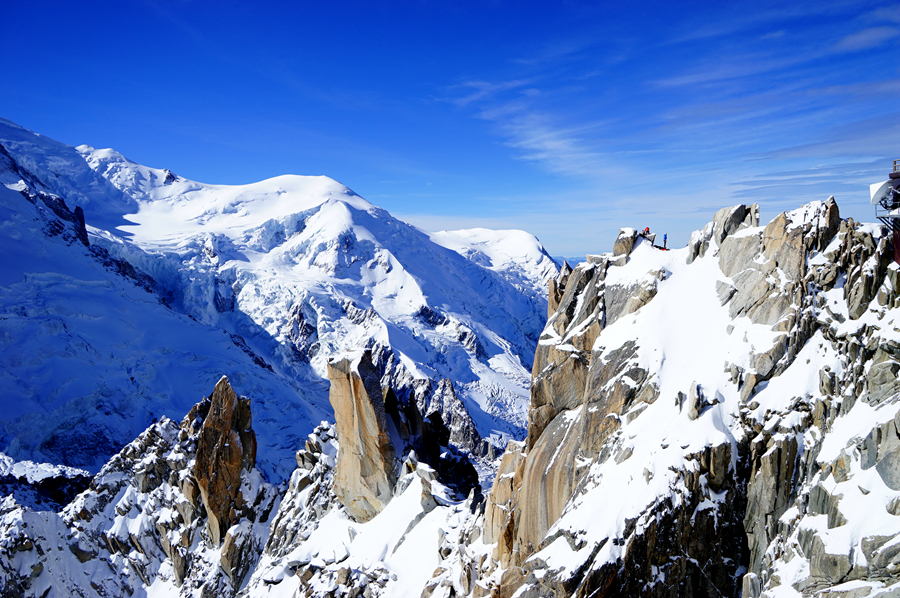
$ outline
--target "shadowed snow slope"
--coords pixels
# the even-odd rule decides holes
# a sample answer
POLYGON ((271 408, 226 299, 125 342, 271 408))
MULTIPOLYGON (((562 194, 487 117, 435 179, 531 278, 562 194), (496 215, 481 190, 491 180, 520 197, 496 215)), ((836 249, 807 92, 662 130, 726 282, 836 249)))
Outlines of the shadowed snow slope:
POLYGON ((221 374, 228 374, 237 390, 256 401, 262 470, 288 474, 290 453, 318 420, 331 417, 325 380, 328 359, 361 348, 373 349, 381 373, 404 400, 416 399, 426 405, 440 380, 449 378, 482 437, 523 437, 529 379, 534 348, 546 314, 545 281, 557 273, 556 265, 533 236, 517 231, 460 231, 430 235, 398 220, 328 177, 282 176, 246 186, 207 185, 133 163, 114 150, 66 146, 0 118, 0 209, 10 258, 0 268, 0 299, 3 308, 0 389, 11 400, 2 417, 2 445, 11 455, 95 468, 157 416, 179 417, 221 374), (83 208, 91 247, 72 244, 80 228, 71 207, 83 208), (61 198, 60 216, 43 198, 61 198), (50 234, 61 226, 70 232, 50 234))

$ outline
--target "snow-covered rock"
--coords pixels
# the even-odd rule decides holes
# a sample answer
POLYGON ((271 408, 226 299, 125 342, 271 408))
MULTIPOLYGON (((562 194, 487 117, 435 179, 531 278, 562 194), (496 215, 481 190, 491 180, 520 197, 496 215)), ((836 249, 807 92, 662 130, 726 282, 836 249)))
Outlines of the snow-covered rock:
POLYGON ((407 451, 380 510, 363 521, 344 508, 335 491, 337 458, 366 461, 351 445, 339 447, 333 426, 325 422, 317 426, 295 458, 297 466, 287 483, 276 487, 264 481, 245 450, 252 435, 248 399, 236 396, 223 377, 208 398, 197 404, 179 425, 165 417, 155 423, 106 464, 88 487, 60 513, 36 512, 8 497, 0 504, 0 584, 4 596, 94 596, 149 595, 194 597, 269 596, 403 596, 421 593, 433 573, 456 546, 469 540, 464 533, 477 511, 476 491, 467 500, 442 483, 440 473, 407 451), (228 520, 221 514, 221 506, 230 504, 228 520))
POLYGON ((70 502, 74 497, 88 486, 91 477, 87 471, 58 465, 28 461, 16 461, 0 452, 0 496, 12 496, 18 503, 36 510, 59 510, 70 502))
POLYGON ((235 432, 220 425, 223 416, 215 408, 241 405, 223 378, 209 398, 202 401, 178 424, 163 416, 104 465, 88 487, 59 513, 32 510, 7 497, 0 508, 0 585, 9 596, 131 595, 136 591, 177 595, 181 590, 188 596, 201 587, 204 596, 233 594, 262 551, 268 532, 268 521, 283 490, 268 483, 251 462, 239 468, 237 477, 226 478, 229 462, 227 446, 235 440, 235 432), (197 468, 197 460, 211 443, 221 449, 206 456, 210 468, 235 487, 203 485, 205 468, 197 468), (225 523, 210 507, 226 502, 224 494, 232 498, 231 518, 225 523))
POLYGON ((832 197, 780 215, 765 227, 758 226, 756 205, 724 209, 682 250, 663 252, 641 243, 621 266, 610 254, 594 256, 551 284, 559 306, 544 329, 536 355, 527 443, 508 448, 480 523, 484 548, 460 550, 462 565, 475 563, 476 586, 507 596, 810 596, 889 596, 900 587, 900 566, 893 547, 899 545, 900 463, 900 386, 897 382, 900 313, 891 241, 882 228, 841 220, 832 197))

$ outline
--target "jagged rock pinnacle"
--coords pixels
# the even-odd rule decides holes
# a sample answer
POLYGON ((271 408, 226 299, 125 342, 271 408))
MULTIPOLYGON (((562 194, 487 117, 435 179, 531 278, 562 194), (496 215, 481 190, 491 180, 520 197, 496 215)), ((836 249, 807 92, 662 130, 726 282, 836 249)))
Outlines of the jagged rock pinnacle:
POLYGON ((214 545, 219 545, 224 531, 235 521, 245 504, 240 491, 240 475, 242 469, 251 469, 255 464, 257 444, 255 434, 251 427, 250 399, 237 396, 227 378, 222 377, 210 397, 193 408, 185 421, 193 423, 199 417, 203 421, 198 440, 196 458, 193 471, 208 518, 207 528, 214 545))
POLYGON ((395 470, 396 450, 388 433, 387 418, 380 383, 369 353, 365 352, 355 359, 345 359, 328 364, 328 373, 331 384, 329 398, 335 412, 336 427, 341 446, 338 456, 335 475, 335 492, 338 498, 357 521, 368 521, 382 510, 390 500, 392 491, 397 478, 395 470))

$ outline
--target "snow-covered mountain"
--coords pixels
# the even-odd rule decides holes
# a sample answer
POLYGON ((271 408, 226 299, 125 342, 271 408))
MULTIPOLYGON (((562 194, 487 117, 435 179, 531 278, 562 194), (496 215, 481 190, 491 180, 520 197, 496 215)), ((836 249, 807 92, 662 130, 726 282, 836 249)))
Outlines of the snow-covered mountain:
MULTIPOLYGON (((173 419, 162 415, 108 460, 88 486, 59 511, 26 490, 43 479, 83 479, 83 472, 0 457, 0 469, 17 488, 0 502, 0 588, 9 596, 351 597, 591 597, 896 598, 900 590, 900 273, 886 228, 841 218, 834 198, 782 213, 763 226, 756 205, 725 207, 681 249, 662 251, 632 229, 622 228, 611 252, 591 256, 547 280, 548 319, 534 349, 526 438, 508 442, 489 490, 481 487, 468 456, 486 449, 466 408, 485 377, 467 383, 439 377, 445 372, 477 372, 475 362, 510 380, 498 363, 515 363, 519 329, 512 325, 501 338, 465 311, 470 293, 416 274, 422 256, 445 256, 455 277, 482 271, 485 288, 527 296, 541 278, 536 244, 489 231, 425 234, 394 222, 357 198, 323 200, 265 251, 256 249, 270 220, 234 232, 234 214, 210 209, 200 215, 218 227, 212 242, 179 228, 173 240, 158 232, 141 241, 138 232, 162 211, 188 208, 129 195, 130 239, 83 226, 83 214, 42 190, 36 176, 5 154, 0 201, 3 231, 15 240, 8 261, 30 274, 4 283, 2 332, 24 348, 3 347, 5 381, 15 373, 42 390, 16 396, 52 406, 54 376, 77 390, 80 369, 115 380, 138 370, 145 391, 126 408, 183 406, 183 387, 207 395, 173 419), (292 313, 289 332, 267 327, 270 323, 247 305, 266 305, 247 288, 282 298, 281 281, 302 272, 326 289, 292 313), (347 240, 308 254, 304 242, 335 221, 347 240), (281 453, 293 441, 296 465, 283 483, 265 472, 282 472, 266 452, 281 453), (301 440, 295 432, 325 410, 333 417, 301 440), (328 403, 298 383, 306 373, 328 390, 328 403), (416 362, 412 342, 445 358, 416 362), (286 422, 277 416, 288 405, 309 419, 286 422), (218 362, 237 372, 242 382, 212 374, 218 362), (317 311, 335 294, 347 307, 317 311), (421 306, 409 280, 423 297, 444 298, 421 306), (280 399, 281 388, 294 392, 295 404, 280 399), (410 274, 389 286, 394 270, 410 274), (325 346, 336 358, 317 361, 325 346)), ((94 415, 84 407, 122 406, 90 382, 79 421, 48 418, 60 438, 92 437, 79 426, 124 421, 120 411, 94 415)), ((514 314, 519 303, 488 294, 477 307, 514 314)), ((25 447, 28 430, 19 424, 10 448, 25 447)), ((62 445, 36 444, 47 455, 62 445)))
MULTIPOLYGON (((277 479, 290 473, 295 446, 323 419, 331 419, 326 368, 329 359, 359 348, 373 349, 384 377, 402 397, 427 407, 441 380, 450 380, 454 400, 462 403, 455 425, 475 428, 478 437, 523 437, 532 353, 546 314, 545 283, 558 269, 534 237, 519 231, 460 231, 429 234, 398 220, 328 177, 285 176, 241 186, 208 185, 133 163, 114 150, 67 146, 0 119, 0 217, 6 257, 0 269, 1 391, 7 399, 0 426, 0 444, 10 455, 95 469, 160 415, 178 418, 224 373, 240 391, 254 399, 262 469, 277 479)), ((461 448, 483 454, 485 444, 461 448)))
MULTIPOLYGON (((682 249, 660 252, 630 229, 623 229, 611 253, 590 256, 573 270, 567 268, 548 283, 550 316, 536 349, 526 440, 508 443, 491 490, 482 499, 445 450, 433 466, 418 459, 441 450, 441 435, 453 435, 437 414, 401 401, 379 375, 377 351, 358 351, 328 367, 336 423, 317 426, 295 456, 297 465, 286 485, 273 486, 253 466, 258 452, 249 412, 260 403, 237 397, 225 378, 178 423, 163 417, 111 459, 86 489, 60 512, 36 511, 7 497, 0 505, 0 582, 12 596, 110 595, 291 597, 468 596, 598 596, 796 598, 893 598, 900 587, 900 381, 900 267, 892 262, 893 248, 882 227, 841 220, 834 200, 787 211, 761 227, 756 206, 726 207, 682 249)), ((453 407, 446 384, 430 400, 453 407)))

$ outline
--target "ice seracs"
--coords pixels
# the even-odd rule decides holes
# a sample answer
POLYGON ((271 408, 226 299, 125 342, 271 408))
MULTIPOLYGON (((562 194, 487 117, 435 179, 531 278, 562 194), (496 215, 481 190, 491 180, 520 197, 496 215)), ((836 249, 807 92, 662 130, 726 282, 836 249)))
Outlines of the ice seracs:
POLYGON ((503 437, 523 437, 529 376, 534 344, 543 324, 545 279, 556 275, 556 266, 533 236, 517 231, 460 231, 430 235, 393 217, 331 178, 286 175, 247 185, 212 185, 195 182, 166 170, 137 165, 114 150, 61 144, 4 120, 0 124, 4 229, 15 230, 49 212, 43 231, 16 232, 27 258, 9 263, 4 274, 6 310, 24 310, 70 332, 73 339, 66 350, 48 329, 36 335, 18 315, 6 322, 11 345, 23 346, 31 361, 16 360, 9 351, 4 389, 29 398, 17 412, 6 414, 3 430, 15 444, 16 458, 39 458, 95 468, 157 416, 179 417, 226 370, 241 392, 260 397, 258 430, 263 469, 278 479, 291 473, 293 444, 331 414, 327 385, 329 359, 363 349, 373 349, 379 374, 405 402, 413 395, 426 409, 444 379, 477 436, 502 447, 503 437), (52 381, 33 375, 26 364, 53 353, 63 380, 52 381), (88 253, 52 246, 70 237, 90 239, 88 253), (44 408, 52 414, 41 431, 25 421, 44 408), (147 292, 119 289, 123 273, 147 292), (21 193, 42 197, 37 208, 27 205, 21 193), (69 224, 51 209, 59 203, 71 216, 69 224), (86 436, 75 451, 62 439, 86 436), (88 290, 98 283, 107 285, 89 298, 88 290), (108 440, 85 438, 92 429, 108 440), (131 402, 141 406, 137 414, 127 412, 131 402), (113 376, 110 356, 121 363, 113 376), (196 359, 194 376, 187 373, 191 359, 196 359), (223 358, 222 368, 206 367, 223 358), (169 382, 156 380, 165 369, 169 382), (68 297, 65 288, 80 290, 68 297))

